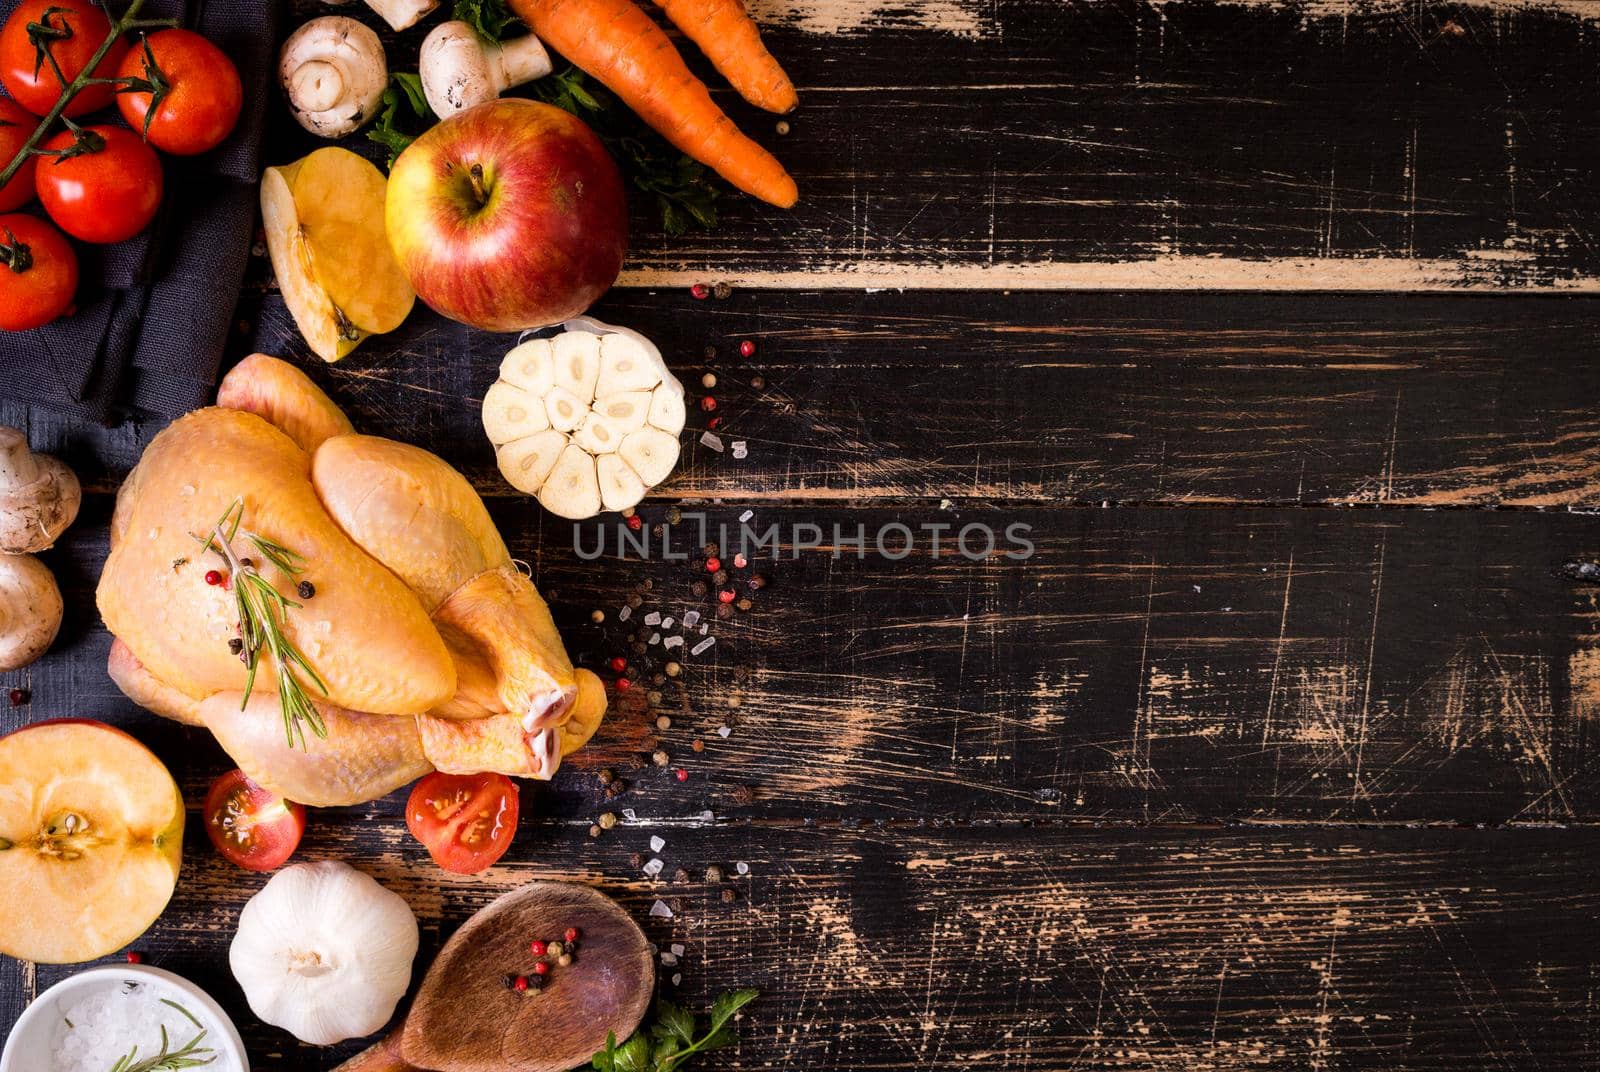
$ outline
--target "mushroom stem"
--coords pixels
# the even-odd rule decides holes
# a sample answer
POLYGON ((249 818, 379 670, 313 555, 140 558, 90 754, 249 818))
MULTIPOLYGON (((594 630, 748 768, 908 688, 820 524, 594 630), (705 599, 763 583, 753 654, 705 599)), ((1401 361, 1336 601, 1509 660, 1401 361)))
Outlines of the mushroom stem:
POLYGON ((366 0, 367 5, 378 14, 396 31, 402 31, 414 25, 438 6, 438 0, 366 0))
POLYGON ((485 41, 465 21, 451 20, 439 25, 428 35, 421 48, 419 66, 425 97, 436 114, 445 117, 494 99, 507 90, 551 73, 552 66, 548 53, 537 37, 529 35, 499 44, 485 41))
POLYGON ((326 111, 335 105, 344 92, 344 82, 339 69, 335 64, 324 61, 311 61, 298 66, 292 74, 288 89, 291 96, 301 107, 316 111, 326 111))
POLYGON ((8 427, 0 427, 0 488, 9 489, 33 483, 40 477, 38 460, 29 447, 26 437, 20 430, 8 427))
POLYGON ((285 43, 280 56, 279 77, 297 121, 310 132, 330 139, 356 131, 375 115, 388 82, 388 73, 382 45, 374 30, 346 16, 325 16, 310 20, 295 31, 285 43))
POLYGON ((26 436, 18 429, 0 426, 0 555, 26 554, 48 549, 76 517, 81 501, 81 489, 75 474, 60 460, 50 456, 33 453, 29 448, 26 436))

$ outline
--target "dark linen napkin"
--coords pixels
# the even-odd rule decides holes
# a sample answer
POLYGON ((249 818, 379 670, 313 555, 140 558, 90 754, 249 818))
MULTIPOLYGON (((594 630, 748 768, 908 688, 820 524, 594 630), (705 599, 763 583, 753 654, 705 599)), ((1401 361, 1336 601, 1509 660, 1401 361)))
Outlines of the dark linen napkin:
MULTIPOLYGON (((242 116, 230 138, 211 153, 189 158, 161 155, 166 180, 162 207, 147 233, 115 246, 96 247, 74 241, 82 277, 75 314, 29 332, 0 332, 0 395, 105 424, 114 424, 126 417, 171 419, 210 401, 254 236, 262 136, 273 89, 276 45, 281 15, 281 0, 148 0, 139 17, 176 18, 220 47, 238 67, 244 90, 242 116)), ((93 115, 93 122, 121 122, 114 109, 93 115)), ((0 0, 0 11, 7 13, 12 4, 0 0)))

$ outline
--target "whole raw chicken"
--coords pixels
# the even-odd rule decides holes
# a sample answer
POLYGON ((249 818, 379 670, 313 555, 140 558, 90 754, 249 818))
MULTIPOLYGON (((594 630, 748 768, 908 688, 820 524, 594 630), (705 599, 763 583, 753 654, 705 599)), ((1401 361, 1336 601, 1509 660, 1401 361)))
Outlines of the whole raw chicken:
POLYGON ((225 376, 216 406, 191 413, 156 435, 119 493, 111 527, 111 551, 96 591, 99 608, 113 635, 109 673, 128 697, 163 716, 208 728, 249 778, 290 799, 313 806, 347 805, 376 799, 434 769, 454 773, 489 772, 545 779, 593 734, 605 712, 605 690, 593 673, 573 669, 542 598, 511 559, 480 498, 460 474, 432 453, 387 439, 358 435, 336 405, 296 368, 274 358, 254 354, 225 376), (306 684, 327 731, 290 743, 277 691, 277 670, 265 652, 246 702, 247 669, 238 654, 239 614, 230 583, 207 584, 207 571, 226 572, 223 560, 203 544, 234 502, 242 503, 241 528, 229 545, 240 559, 251 556, 251 533, 289 549, 304 562, 297 576, 257 562, 261 575, 297 606, 284 613, 284 633, 327 687, 326 695, 306 684))

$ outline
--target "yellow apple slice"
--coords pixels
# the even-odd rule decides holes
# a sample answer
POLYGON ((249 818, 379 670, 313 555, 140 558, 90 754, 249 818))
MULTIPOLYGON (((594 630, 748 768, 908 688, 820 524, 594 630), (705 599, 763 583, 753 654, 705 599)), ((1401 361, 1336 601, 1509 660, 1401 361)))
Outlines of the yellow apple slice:
POLYGON ((410 312, 416 297, 389 249, 383 218, 386 181, 373 165, 350 151, 330 146, 288 166, 267 169, 260 184, 263 222, 274 271, 285 301, 310 348, 327 362, 347 356, 366 336, 394 330, 410 312))
POLYGON ((180 868, 185 813, 179 789, 161 761, 132 737, 99 722, 61 720, 31 725, 0 740, 0 954, 42 963, 77 963, 102 957, 133 942, 159 917, 173 894, 180 868))

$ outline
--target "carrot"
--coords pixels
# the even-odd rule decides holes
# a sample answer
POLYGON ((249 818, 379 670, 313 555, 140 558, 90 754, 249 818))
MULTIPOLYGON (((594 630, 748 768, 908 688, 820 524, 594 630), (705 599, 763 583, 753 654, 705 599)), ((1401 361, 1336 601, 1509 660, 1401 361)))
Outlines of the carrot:
POLYGON ((578 67, 610 89, 640 117, 681 151, 716 171, 739 190, 780 207, 789 208, 799 199, 796 184, 776 159, 761 146, 744 136, 712 100, 704 84, 692 75, 663 31, 631 0, 510 0, 510 7, 547 43, 578 67))
POLYGON ((742 0, 655 0, 675 26, 695 43, 744 100, 768 111, 780 113, 791 111, 798 103, 796 91, 783 69, 762 43, 758 26, 745 11, 742 0))

